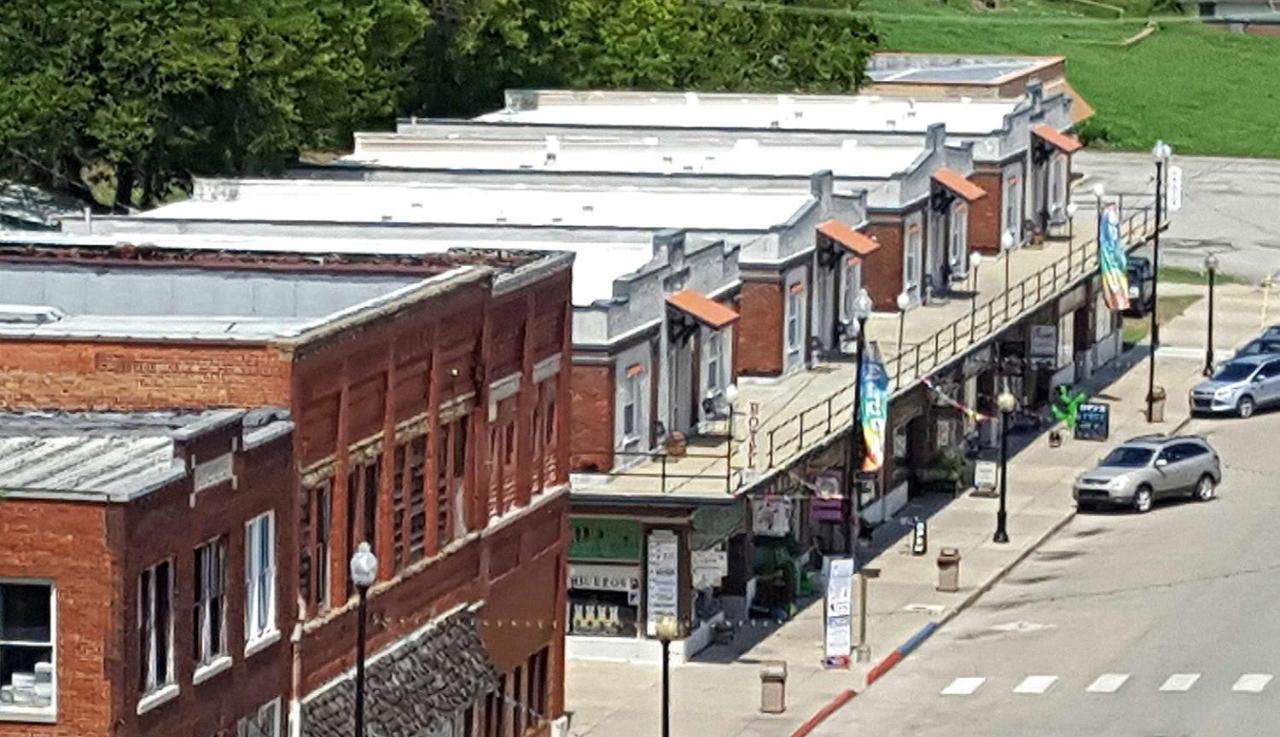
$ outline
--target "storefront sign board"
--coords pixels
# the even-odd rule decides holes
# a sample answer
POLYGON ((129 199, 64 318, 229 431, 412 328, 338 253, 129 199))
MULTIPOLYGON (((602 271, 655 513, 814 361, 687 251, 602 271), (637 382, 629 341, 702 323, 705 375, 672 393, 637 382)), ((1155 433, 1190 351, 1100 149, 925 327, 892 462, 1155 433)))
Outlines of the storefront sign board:
POLYGON ((676 532, 669 530, 655 530, 649 533, 647 551, 647 595, 646 630, 649 636, 656 636, 658 622, 665 617, 678 618, 679 584, 679 544, 676 532))

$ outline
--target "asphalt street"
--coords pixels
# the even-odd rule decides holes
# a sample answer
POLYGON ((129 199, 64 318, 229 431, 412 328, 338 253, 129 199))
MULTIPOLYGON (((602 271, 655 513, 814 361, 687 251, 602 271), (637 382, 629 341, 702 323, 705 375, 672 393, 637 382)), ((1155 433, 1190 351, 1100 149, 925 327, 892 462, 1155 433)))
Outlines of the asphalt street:
POLYGON ((1224 482, 1215 501, 1166 501, 1145 515, 1118 512, 1079 514, 976 603, 947 624, 913 654, 819 727, 813 737, 860 735, 928 737, 984 736, 989 737, 1146 737, 1182 735, 1238 737, 1276 734, 1280 718, 1280 615, 1280 499, 1275 482, 1280 410, 1245 419, 1194 420, 1185 431, 1205 434, 1218 449, 1225 465, 1224 482))
MULTIPOLYGON (((1275 204, 1280 198, 1280 161, 1271 160, 1176 156, 1172 163, 1183 170, 1183 208, 1171 214, 1170 228, 1161 243, 1162 262, 1199 269, 1205 254, 1213 251, 1218 257, 1223 271, 1257 283, 1264 277, 1277 274, 1280 261, 1280 231, 1275 204)), ((1093 183, 1102 182, 1110 198, 1123 193, 1127 204, 1143 205, 1153 201, 1155 164, 1149 155, 1085 152, 1077 155, 1072 167, 1087 177, 1074 191, 1072 199, 1084 209, 1094 208, 1093 183)))

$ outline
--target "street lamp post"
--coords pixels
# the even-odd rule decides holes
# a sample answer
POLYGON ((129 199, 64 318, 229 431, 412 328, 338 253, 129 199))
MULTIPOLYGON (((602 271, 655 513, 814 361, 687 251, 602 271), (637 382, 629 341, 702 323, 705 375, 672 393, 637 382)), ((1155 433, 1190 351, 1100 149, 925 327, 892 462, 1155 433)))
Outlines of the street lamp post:
POLYGON ((972 270, 971 311, 971 331, 970 329, 971 342, 976 339, 976 302, 979 291, 979 269, 983 260, 983 255, 979 252, 975 252, 970 255, 970 262, 972 270))
MULTIPOLYGON (((854 481, 862 469, 865 456, 861 425, 862 421, 861 405, 865 346, 865 326, 873 307, 872 301, 866 289, 860 289, 853 305, 853 316, 856 321, 856 361, 851 440, 851 449, 850 478, 846 480, 848 491, 845 497, 845 534, 847 549, 851 559, 855 557, 854 526, 853 520, 856 507, 853 501, 856 485, 854 481)), ((859 532, 861 532, 861 522, 859 516, 859 532)))
POLYGON ((1213 337, 1214 319, 1214 298, 1216 275, 1218 261, 1215 255, 1211 253, 1204 258, 1204 264, 1207 274, 1208 295, 1207 312, 1207 338, 1205 364, 1203 371, 1204 376, 1209 376, 1213 373, 1214 355, 1214 341, 1213 337))
POLYGON ((1153 148, 1152 153, 1156 168, 1155 195, 1155 228, 1152 238, 1152 298, 1149 369, 1147 400, 1147 419, 1149 423, 1154 421, 1155 382, 1156 355, 1160 343, 1158 315, 1159 239, 1163 210, 1163 189, 1164 171, 1171 154, 1171 148, 1162 141, 1157 141, 1153 148))
POLYGON ((997 526, 992 540, 997 543, 1008 543, 1006 502, 1007 494, 1007 470, 1009 413, 1016 407, 1016 398, 1006 389, 997 397, 997 403, 1001 418, 1000 479, 999 505, 997 515, 997 526))
POLYGON ((896 297, 896 304, 899 315, 899 323, 897 347, 898 358, 895 376, 895 390, 900 386, 901 382, 902 365, 905 357, 905 317, 912 304, 911 296, 905 290, 896 297))
POLYGON ((1005 320, 1009 320, 1010 306, 1010 293, 1011 289, 1010 278, 1010 266, 1012 250, 1015 243, 1015 237, 1012 231, 1005 231, 1002 236, 1001 243, 1003 251, 1004 263, 1004 301, 1005 305, 1004 314, 1005 320))
MULTIPOLYGON (((1071 271, 1072 261, 1071 261, 1074 249, 1074 219, 1078 211, 1078 207, 1073 201, 1067 205, 1066 210, 1068 221, 1068 256, 1067 269, 1069 274, 1071 271)), ((1084 261, 1082 258, 1082 271, 1084 267, 1084 261)))
POLYGON ((364 708, 365 694, 365 664, 367 605, 367 592, 376 579, 378 561, 367 542, 360 542, 350 561, 350 573, 352 582, 358 593, 357 628, 357 639, 354 718, 355 724, 355 737, 364 737, 365 733, 364 708))
POLYGON ((679 624, 675 617, 667 615, 660 618, 656 624, 656 633, 660 641, 662 654, 661 711, 661 737, 670 737, 670 696, 669 655, 671 642, 679 636, 679 624))

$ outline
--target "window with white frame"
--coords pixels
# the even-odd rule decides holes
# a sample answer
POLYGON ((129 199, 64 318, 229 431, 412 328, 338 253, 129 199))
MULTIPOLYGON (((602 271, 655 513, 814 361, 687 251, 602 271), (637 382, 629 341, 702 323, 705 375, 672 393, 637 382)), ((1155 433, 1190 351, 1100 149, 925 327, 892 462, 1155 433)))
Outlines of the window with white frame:
POLYGON ((643 371, 638 364, 628 369, 623 379, 622 392, 622 428, 625 441, 631 441, 637 438, 639 434, 638 422, 639 418, 639 404, 641 399, 643 371))
POLYGON ((800 351, 802 341, 801 328, 801 311, 803 307, 803 291, 796 289, 798 284, 792 287, 788 294, 787 309, 787 345, 789 355, 800 351))
POLYGON ((949 256, 952 270, 963 273, 967 270, 967 260, 965 256, 967 241, 967 207, 961 204, 953 207, 951 218, 951 226, 949 256))
POLYGON ((709 392, 717 391, 722 387, 723 381, 723 334, 719 331, 710 331, 706 340, 707 365, 706 387, 709 392))
POLYGON ((238 720, 236 737, 280 737, 281 731, 281 700, 277 698, 260 707, 256 712, 238 720))
POLYGON ((853 319, 855 301, 861 285, 861 278, 860 261, 856 257, 850 256, 845 258, 840 276, 841 280, 841 313, 840 317, 844 320, 849 321, 853 319))
POLYGON ((196 548, 194 552, 193 631, 194 654, 197 665, 207 665, 227 654, 225 632, 225 577, 226 537, 218 537, 196 548))
POLYGON ((1019 213, 1021 212, 1021 193, 1019 180, 1016 176, 1010 178, 1006 181, 1004 206, 1005 210, 1004 218, 1005 222, 1005 231, 1013 234, 1015 239, 1019 237, 1021 230, 1021 221, 1019 213))
POLYGON ((0 717, 51 716, 55 708, 55 670, 54 666, 55 626, 55 597, 53 584, 45 582, 3 579, 0 583, 0 717))
POLYGON ((922 235, 920 226, 916 224, 908 227, 907 245, 904 256, 904 266, 903 281, 904 291, 909 291, 920 286, 920 270, 922 255, 922 235))
POLYGON ((276 632, 274 516, 271 511, 251 519, 246 526, 245 555, 246 567, 246 643, 250 646, 276 632))
POLYGON ((140 652, 139 688, 142 693, 150 693, 175 682, 172 647, 173 643, 173 602, 174 566, 172 560, 167 560, 150 567, 142 573, 139 580, 138 619, 138 629, 140 652))
POLYGON ((1064 206, 1064 193, 1066 178, 1065 156, 1056 153, 1051 159, 1050 174, 1050 200, 1047 208, 1051 214, 1061 211, 1064 206))

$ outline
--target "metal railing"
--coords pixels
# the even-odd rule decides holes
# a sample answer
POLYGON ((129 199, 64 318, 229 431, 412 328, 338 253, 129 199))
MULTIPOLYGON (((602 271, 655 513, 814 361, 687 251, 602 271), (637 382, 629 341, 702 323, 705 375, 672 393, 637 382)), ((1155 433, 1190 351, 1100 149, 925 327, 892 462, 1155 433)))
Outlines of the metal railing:
MULTIPOLYGON (((971 301, 970 310, 918 343, 901 347, 897 353, 882 360, 891 384, 891 397, 900 394, 976 346, 1047 303, 1076 282, 1098 270, 1097 239, 1069 244, 1065 255, 984 302, 971 301)), ((790 462, 834 435, 847 431, 852 424, 853 376, 847 384, 763 432, 762 454, 768 470, 790 462)), ((684 456, 693 458, 714 459, 724 464, 716 475, 706 472, 686 474, 672 472, 666 452, 645 453, 615 452, 615 455, 642 455, 659 464, 659 469, 626 468, 608 474, 617 477, 658 479, 662 493, 670 493, 671 481, 706 480, 722 476, 728 494, 743 484, 733 460, 742 453, 740 438, 730 438, 725 452, 684 456)), ((1155 230, 1153 210, 1148 206, 1130 212, 1120 225, 1121 240, 1127 251, 1146 242, 1155 230)))

